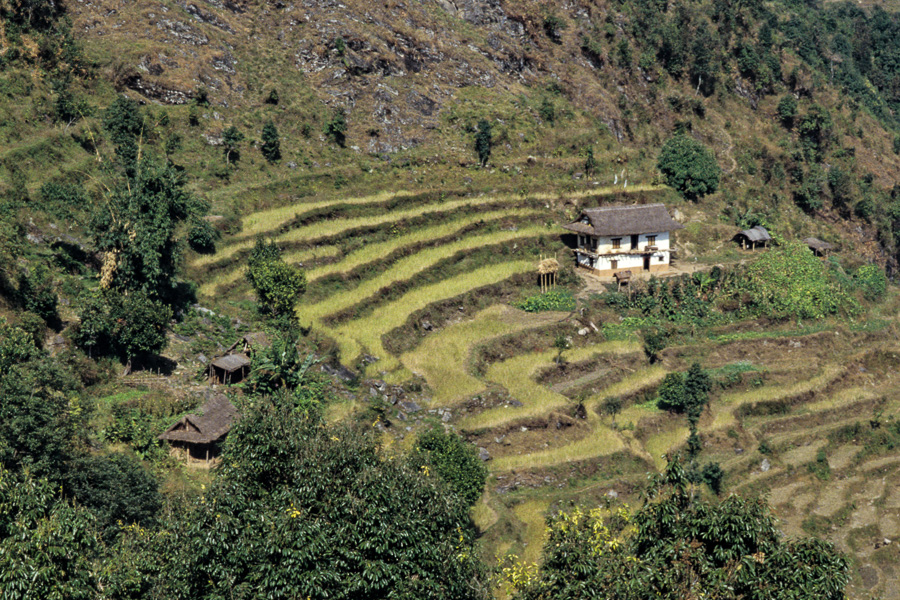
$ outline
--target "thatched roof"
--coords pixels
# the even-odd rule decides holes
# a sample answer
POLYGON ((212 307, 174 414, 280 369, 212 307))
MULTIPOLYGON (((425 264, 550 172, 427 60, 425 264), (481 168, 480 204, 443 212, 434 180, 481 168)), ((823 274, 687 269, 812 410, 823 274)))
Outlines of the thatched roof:
POLYGON ((664 205, 660 203, 655 204, 624 206, 613 206, 585 209, 577 221, 562 227, 579 233, 597 236, 621 236, 667 232, 683 228, 684 226, 672 219, 664 205))
POLYGON ((242 338, 235 342, 228 350, 230 352, 243 343, 243 349, 246 350, 250 349, 257 350, 268 347, 272 344, 265 332, 252 332, 242 336, 242 338))
POLYGON ((760 242, 771 241, 771 236, 767 230, 760 225, 758 225, 750 229, 741 231, 735 237, 744 236, 748 241, 755 242, 760 242))
POLYGON ((541 260, 538 266, 538 270, 539 274, 546 274, 555 273, 559 271, 559 265, 558 261, 554 258, 549 258, 541 260))
POLYGON ((803 239, 803 243, 807 245, 811 249, 818 252, 821 252, 834 249, 834 245, 832 244, 813 237, 803 239))
POLYGON ((202 405, 197 414, 186 415, 159 436, 159 439, 201 444, 206 444, 218 441, 227 434, 238 415, 236 408, 224 395, 217 395, 202 405))
POLYGON ((227 373, 235 372, 242 368, 251 365, 251 360, 246 354, 229 354, 216 359, 211 364, 212 366, 223 370, 227 373))

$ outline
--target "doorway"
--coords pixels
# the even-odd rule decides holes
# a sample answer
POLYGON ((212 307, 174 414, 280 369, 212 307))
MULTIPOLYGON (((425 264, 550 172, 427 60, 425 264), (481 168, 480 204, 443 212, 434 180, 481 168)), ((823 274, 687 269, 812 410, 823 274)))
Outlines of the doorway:
POLYGON ((639 236, 637 235, 631 235, 631 249, 635 251, 638 247, 639 240, 639 236))
POLYGON ((651 256, 646 254, 643 258, 643 270, 645 271, 650 271, 651 256))

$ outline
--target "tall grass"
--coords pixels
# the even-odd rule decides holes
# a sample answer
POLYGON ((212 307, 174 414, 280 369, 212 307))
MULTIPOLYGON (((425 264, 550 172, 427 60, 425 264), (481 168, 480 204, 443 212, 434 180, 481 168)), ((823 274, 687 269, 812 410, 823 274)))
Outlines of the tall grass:
MULTIPOLYGON (((211 275, 204 275, 204 283, 199 287, 198 292, 201 296, 213 296, 221 286, 228 286, 233 284, 244 276, 245 269, 243 263, 239 263, 227 270, 217 270, 211 275)), ((290 263, 299 263, 324 258, 329 258, 339 255, 340 249, 336 246, 324 246, 285 253, 283 258, 290 263)))
POLYGON ((381 345, 381 337, 392 329, 402 326, 410 314, 426 307, 431 304, 455 297, 477 288, 489 285, 516 275, 534 270, 534 261, 512 261, 488 266, 439 282, 413 290, 402 296, 397 300, 378 307, 370 314, 363 318, 344 323, 338 328, 324 330, 334 336, 340 347, 342 359, 348 362, 358 357, 363 349, 383 359, 374 365, 372 369, 391 371, 400 367, 399 359, 389 355, 381 345))
MULTIPOLYGON (((444 212, 451 213, 461 208, 482 206, 499 202, 497 197, 485 196, 425 205, 405 210, 386 212, 380 215, 323 220, 276 235, 274 239, 279 242, 307 242, 330 237, 364 227, 373 227, 429 214, 444 212)), ((255 243, 253 239, 240 238, 221 247, 215 254, 199 256, 190 263, 192 267, 199 268, 223 261, 242 251, 250 249, 255 243)))
POLYGON ((448 244, 426 249, 418 253, 395 262, 390 269, 371 279, 366 280, 353 289, 335 295, 315 304, 301 304, 297 309, 297 315, 301 323, 317 322, 325 316, 339 312, 365 300, 378 293, 381 289, 411 277, 428 269, 442 260, 452 257, 456 253, 523 238, 539 235, 546 232, 546 228, 542 226, 532 226, 514 231, 503 231, 463 238, 448 244))
MULTIPOLYGON (((514 357, 491 365, 486 374, 486 379, 501 385, 506 388, 511 395, 524 405, 515 409, 505 408, 490 409, 463 421, 462 427, 470 430, 496 427, 520 419, 538 416, 571 405, 573 401, 563 395, 535 383, 531 377, 539 370, 553 366, 558 350, 548 350, 540 353, 532 353, 514 357)), ((569 350, 564 353, 566 360, 575 361, 585 360, 594 356, 604 354, 627 354, 639 350, 638 344, 631 342, 613 341, 569 350)))
POLYGON ((400 359, 407 368, 425 378, 433 393, 433 401, 439 406, 450 406, 485 389, 485 382, 471 375, 467 368, 472 347, 491 338, 510 334, 524 329, 546 325, 556 319, 556 315, 545 313, 530 315, 530 319, 503 319, 513 309, 504 305, 495 305, 481 311, 470 320, 452 325, 430 336, 413 351, 404 354, 400 359))
POLYGON ((531 209, 516 209, 514 210, 500 210, 470 215, 433 226, 421 228, 411 233, 373 244, 366 244, 357 250, 349 253, 340 261, 309 270, 307 276, 310 282, 325 276, 349 272, 355 268, 387 256, 401 248, 462 233, 464 229, 482 221, 487 225, 496 224, 496 222, 505 218, 536 216, 543 211, 531 209))
POLYGON ((242 231, 232 239, 238 240, 243 238, 252 237, 268 232, 274 231, 300 214, 335 206, 347 204, 361 206, 386 202, 395 197, 402 196, 406 192, 382 192, 368 196, 353 198, 341 198, 298 203, 256 212, 245 217, 242 221, 242 231))

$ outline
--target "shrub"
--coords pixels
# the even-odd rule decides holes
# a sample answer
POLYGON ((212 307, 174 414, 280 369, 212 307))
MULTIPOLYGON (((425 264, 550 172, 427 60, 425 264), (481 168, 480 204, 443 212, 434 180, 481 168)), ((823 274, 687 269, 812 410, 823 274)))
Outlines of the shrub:
POLYGON ((261 152, 268 162, 273 163, 277 161, 281 158, 279 133, 276 127, 272 121, 268 121, 264 126, 262 132, 262 139, 263 143, 260 148, 261 152))
POLYGON ((485 118, 478 121, 475 142, 475 148, 480 163, 482 167, 486 166, 491 153, 492 139, 491 125, 485 118))
POLYGON ((669 139, 663 146, 659 154, 658 167, 666 179, 666 183, 677 190, 686 198, 695 200, 717 190, 721 170, 717 164, 711 151, 699 142, 686 135, 680 134, 669 139))
POLYGON ((758 312, 772 317, 819 318, 845 310, 854 312, 859 308, 848 295, 831 284, 827 277, 826 266, 812 254, 807 247, 798 242, 788 242, 778 248, 774 248, 759 257, 748 269, 748 279, 747 286, 754 306, 758 312))
POLYGON ((122 526, 133 524, 149 526, 163 503, 156 480, 134 457, 120 453, 115 453, 105 456, 88 456, 75 462, 68 481, 69 491, 81 505, 87 508, 97 517, 98 525, 108 539, 116 538, 122 526))
POLYGON ((567 290, 555 289, 542 294, 537 295, 530 297, 523 302, 517 305, 517 307, 528 312, 557 311, 571 311, 575 310, 576 304, 575 297, 567 290))
POLYGON ((188 245, 195 251, 202 254, 214 254, 216 249, 215 246, 216 242, 221 236, 220 232, 207 221, 200 219, 196 219, 192 224, 188 234, 188 245))
POLYGON ((474 505, 481 497, 487 477, 487 471, 474 446, 467 442, 455 433, 433 428, 420 436, 418 440, 418 451, 424 462, 432 466, 439 477, 444 480, 455 493, 468 505, 474 505))
POLYGON ((793 127, 794 121, 797 115, 797 100, 791 95, 785 95, 779 102, 777 106, 776 111, 779 120, 783 126, 789 129, 793 127))
POLYGON ((860 267, 855 273, 854 278, 862 291, 865 298, 870 301, 877 301, 882 299, 886 293, 887 279, 884 272, 878 265, 871 264, 860 267))
POLYGON ((334 141, 340 147, 345 147, 346 139, 347 125, 345 112, 341 107, 334 112, 332 119, 326 122, 324 126, 323 133, 334 141))

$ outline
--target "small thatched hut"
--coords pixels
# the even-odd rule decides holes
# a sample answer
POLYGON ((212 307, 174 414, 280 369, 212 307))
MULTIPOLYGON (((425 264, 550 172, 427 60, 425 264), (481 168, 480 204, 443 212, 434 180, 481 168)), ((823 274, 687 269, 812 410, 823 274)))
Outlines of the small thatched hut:
POLYGON ((197 414, 190 414, 185 416, 160 435, 159 439, 168 441, 175 452, 182 455, 189 463, 193 461, 203 461, 207 463, 219 454, 220 447, 238 414, 232 403, 223 395, 217 395, 201 406, 197 414))
POLYGON ((765 247, 772 239, 768 231, 762 225, 758 225, 753 228, 741 231, 735 235, 735 240, 741 243, 742 249, 755 249, 759 245, 765 247))
POLYGON ((229 354, 218 358, 212 361, 209 367, 209 377, 218 383, 224 384, 235 383, 240 381, 249 374, 251 359, 245 354, 229 354))
POLYGON ((824 257, 830 251, 834 249, 834 245, 814 237, 810 237, 803 240, 803 243, 807 245, 816 256, 824 257))

